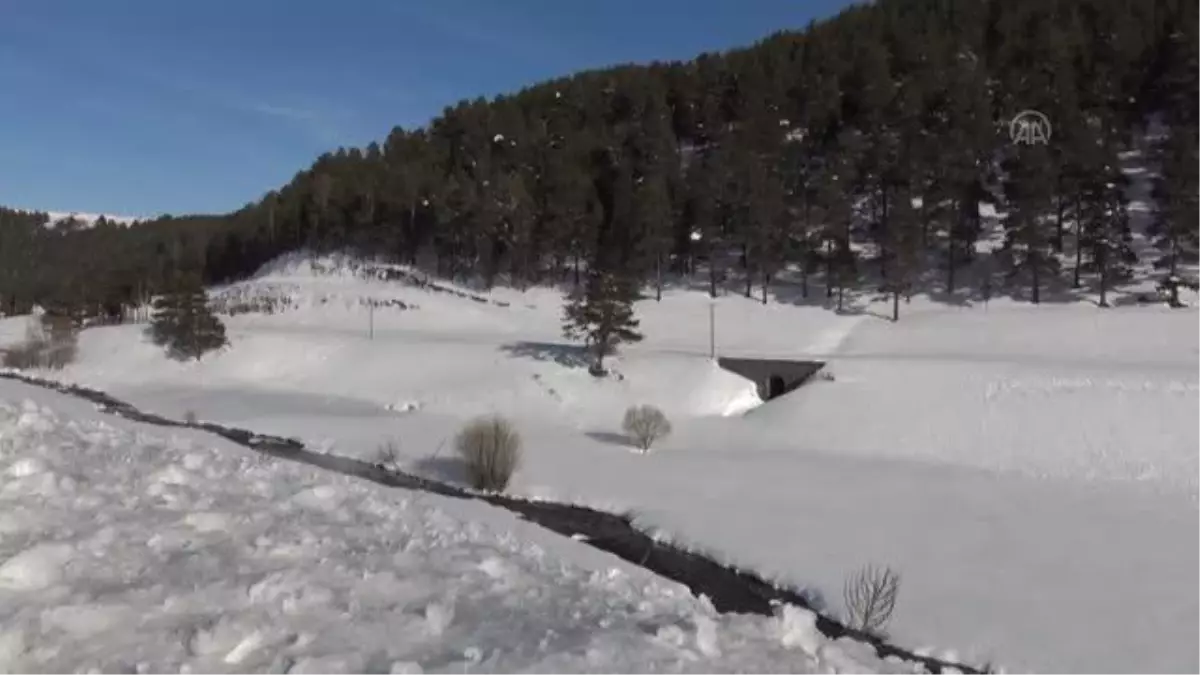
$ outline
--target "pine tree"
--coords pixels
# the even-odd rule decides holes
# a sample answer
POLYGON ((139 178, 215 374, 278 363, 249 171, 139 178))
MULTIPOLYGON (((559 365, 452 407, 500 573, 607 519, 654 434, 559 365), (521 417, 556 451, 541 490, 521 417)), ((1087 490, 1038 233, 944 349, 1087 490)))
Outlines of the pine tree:
POLYGON ((1078 244, 1081 250, 1086 248, 1090 255, 1090 267, 1098 276, 1101 307, 1108 307, 1107 295, 1114 282, 1126 279, 1132 271, 1132 266, 1137 260, 1132 244, 1127 194, 1129 182, 1121 170, 1119 157, 1124 144, 1112 123, 1111 116, 1100 114, 1092 118, 1089 128, 1090 134, 1094 139, 1080 155, 1079 161, 1082 168, 1076 217, 1080 234, 1078 244))
POLYGON ((1053 163, 1045 145, 1034 145, 1017 148, 1006 164, 1005 196, 1009 210, 1005 223, 1004 256, 1008 266, 1007 277, 1013 278, 1023 275, 1028 278, 1031 302, 1038 304, 1045 286, 1059 271, 1059 261, 1053 250, 1053 235, 1051 230, 1055 223, 1050 216, 1053 192, 1053 163))
POLYGON ((1079 214, 1083 235, 1081 243, 1089 252, 1091 270, 1098 274, 1099 290, 1099 306, 1108 307, 1107 295, 1114 282, 1127 278, 1136 257, 1132 249, 1132 237, 1129 228, 1129 213, 1121 193, 1126 183, 1121 174, 1100 174, 1085 184, 1084 191, 1086 201, 1079 214))
POLYGON ((786 248, 790 238, 789 221, 784 185, 774 157, 753 159, 747 176, 749 185, 746 208, 746 247, 748 259, 746 273, 746 296, 750 296, 752 284, 757 277, 761 287, 761 302, 767 304, 770 281, 786 263, 786 248))
POLYGON ((638 330, 639 321, 634 317, 633 304, 637 296, 636 285, 628 278, 616 273, 592 268, 588 272, 586 285, 583 291, 574 294, 564 311, 564 336, 572 340, 584 340, 585 348, 592 353, 593 363, 589 370, 593 375, 601 376, 606 373, 603 363, 605 357, 614 354, 619 344, 641 341, 642 337, 638 330))
POLYGON ((919 273, 920 243, 920 222, 918 213, 913 204, 913 194, 907 185, 900 185, 895 191, 895 199, 888 230, 887 248, 889 259, 888 269, 889 274, 885 281, 884 290, 892 295, 892 321, 898 321, 900 315, 899 308, 901 295, 911 295, 914 282, 919 273))
POLYGON ((632 164, 631 209, 632 227, 641 253, 638 267, 653 275, 657 300, 661 300, 663 281, 663 269, 674 242, 674 213, 671 190, 680 169, 679 151, 670 125, 671 121, 665 100, 665 92, 660 90, 657 81, 641 82, 642 89, 637 105, 638 122, 629 126, 626 155, 632 164))
POLYGON ((1155 212, 1148 231, 1159 254, 1153 265, 1165 273, 1161 284, 1169 291, 1171 306, 1179 306, 1178 286, 1185 281, 1180 278, 1180 265, 1197 261, 1200 250, 1200 203, 1196 187, 1200 179, 1197 168, 1197 133, 1194 127, 1177 126, 1168 130, 1170 134, 1159 142, 1155 152, 1159 166, 1153 189, 1155 212))
POLYGON ((223 323, 210 310, 206 293, 197 275, 185 274, 178 279, 171 291, 157 298, 154 303, 154 311, 149 329, 150 337, 156 345, 166 347, 169 357, 181 360, 189 359, 198 360, 207 352, 220 348, 228 344, 223 323))
POLYGON ((739 186, 736 175, 736 148, 725 144, 708 148, 701 153, 700 160, 689 167, 688 178, 689 183, 691 223, 700 243, 700 247, 708 267, 709 292, 711 297, 717 297, 719 284, 726 276, 727 269, 726 252, 734 233, 732 231, 739 202, 739 186))
POLYGON ((836 308, 839 313, 844 310, 845 290, 856 282, 859 275, 858 256, 852 245, 857 232, 856 223, 855 202, 859 194, 860 177, 856 170, 864 138, 854 130, 846 129, 838 135, 836 143, 825 149, 825 161, 815 182, 815 201, 822 205, 822 219, 819 236, 824 248, 822 256, 825 267, 826 297, 831 298, 836 294, 836 308))
POLYGON ((923 207, 939 225, 943 243, 942 262, 944 266, 946 293, 955 294, 959 269, 974 261, 975 245, 983 229, 978 207, 987 194, 984 186, 988 166, 995 151, 995 134, 989 104, 985 73, 975 53, 961 51, 955 53, 950 71, 950 81, 944 109, 946 132, 934 131, 935 142, 930 149, 938 155, 929 162, 934 178, 930 193, 924 196, 923 207))

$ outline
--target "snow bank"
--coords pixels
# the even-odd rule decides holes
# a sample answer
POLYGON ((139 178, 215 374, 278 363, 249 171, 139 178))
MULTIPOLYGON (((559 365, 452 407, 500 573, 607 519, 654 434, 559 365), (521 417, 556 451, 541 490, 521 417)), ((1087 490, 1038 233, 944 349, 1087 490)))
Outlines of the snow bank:
POLYGON ((620 566, 585 568, 565 562, 505 531, 463 521, 440 508, 439 501, 274 461, 194 435, 159 436, 129 424, 69 418, 24 397, 34 390, 0 381, 0 545, 0 671, 243 672, 423 672, 427 670, 669 672, 688 671, 824 672, 836 668, 865 672, 912 672, 906 664, 878 661, 863 644, 831 642, 816 633, 802 610, 790 609, 779 619, 720 615, 679 587, 620 566))

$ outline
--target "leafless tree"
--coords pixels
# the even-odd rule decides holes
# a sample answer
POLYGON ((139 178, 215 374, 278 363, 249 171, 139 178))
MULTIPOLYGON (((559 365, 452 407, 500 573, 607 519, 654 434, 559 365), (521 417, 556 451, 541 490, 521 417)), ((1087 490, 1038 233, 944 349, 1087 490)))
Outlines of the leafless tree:
POLYGON ((623 421, 623 429, 635 442, 643 452, 648 451, 655 441, 671 433, 671 426, 664 413, 659 409, 651 405, 631 406, 626 412, 623 421))
POLYGON ((891 617, 895 607, 900 583, 900 575, 887 566, 881 569, 868 564, 846 580, 843 592, 846 609, 848 613, 850 626, 868 633, 880 633, 891 617))

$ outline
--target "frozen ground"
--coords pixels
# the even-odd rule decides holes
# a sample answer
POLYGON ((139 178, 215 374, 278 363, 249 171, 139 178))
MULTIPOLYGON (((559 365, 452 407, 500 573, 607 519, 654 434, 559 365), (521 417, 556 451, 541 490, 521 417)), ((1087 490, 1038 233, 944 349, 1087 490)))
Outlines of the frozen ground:
POLYGON ((585 373, 580 354, 559 337, 561 295, 549 290, 493 292, 508 307, 336 273, 322 275, 293 259, 256 279, 221 291, 225 298, 288 298, 292 312, 241 315, 227 321, 233 347, 198 364, 171 364, 131 326, 92 329, 84 333, 79 362, 56 376, 108 391, 151 411, 223 422, 266 432, 293 435, 329 452, 372 458, 382 443, 395 439, 409 469, 454 479, 446 441, 469 415, 497 410, 515 417, 526 440, 527 460, 512 489, 523 494, 637 512, 640 523, 668 537, 825 595, 836 613, 846 571, 868 562, 892 564, 905 576, 891 635, 900 645, 956 645, 965 660, 997 662, 1010 668, 1062 671, 1196 671, 1198 656, 1197 373, 1197 311, 1127 306, 1104 311, 1079 301, 1034 306, 1003 300, 967 308, 916 298, 896 325, 872 316, 885 307, 860 302, 856 315, 838 316, 820 307, 722 297, 715 310, 721 354, 827 358, 834 377, 740 415, 757 402, 751 384, 708 363, 708 299, 681 289, 637 306, 648 339, 613 362, 620 377, 599 382, 585 373), (625 405, 654 402, 670 414, 677 431, 647 456, 631 453, 617 434, 625 405), (364 309, 363 299, 404 302, 410 309, 364 309))
POLYGON ((861 643, 827 641, 814 630, 811 613, 790 607, 775 618, 720 616, 685 591, 603 553, 515 520, 502 510, 386 488, 263 457, 201 433, 172 432, 102 417, 84 403, 0 379, 0 643, 0 672, 735 672, 903 672, 909 664, 879 661, 861 643))

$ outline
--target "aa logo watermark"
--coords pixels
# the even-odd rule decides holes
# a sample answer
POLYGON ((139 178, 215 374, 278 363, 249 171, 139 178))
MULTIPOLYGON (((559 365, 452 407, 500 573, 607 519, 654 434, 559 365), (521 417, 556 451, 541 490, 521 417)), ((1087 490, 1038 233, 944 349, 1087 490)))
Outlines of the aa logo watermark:
POLYGON ((1047 145, 1052 135, 1052 128, 1048 117, 1039 111, 1030 109, 1019 112, 1011 121, 1009 126, 1010 140, 1017 145, 1047 145))

